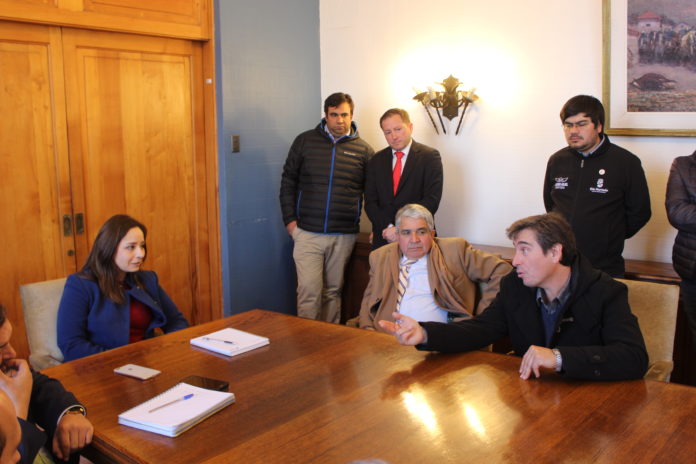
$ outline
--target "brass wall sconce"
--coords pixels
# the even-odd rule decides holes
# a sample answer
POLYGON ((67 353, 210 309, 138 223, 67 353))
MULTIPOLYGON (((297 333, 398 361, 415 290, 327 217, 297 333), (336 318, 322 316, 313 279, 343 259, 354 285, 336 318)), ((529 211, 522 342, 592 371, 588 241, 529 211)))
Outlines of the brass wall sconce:
POLYGON ((459 116, 459 121, 454 135, 458 135, 461 127, 464 115, 469 105, 478 99, 474 88, 468 91, 457 90, 461 83, 458 79, 451 75, 438 84, 444 88, 444 91, 435 91, 428 87, 428 91, 420 92, 416 90, 417 94, 413 99, 419 101, 425 109, 435 129, 437 134, 439 134, 437 125, 430 111, 429 107, 434 108, 440 123, 443 133, 447 134, 442 117, 445 117, 451 120, 459 116), (458 111, 462 107, 461 114, 458 111))

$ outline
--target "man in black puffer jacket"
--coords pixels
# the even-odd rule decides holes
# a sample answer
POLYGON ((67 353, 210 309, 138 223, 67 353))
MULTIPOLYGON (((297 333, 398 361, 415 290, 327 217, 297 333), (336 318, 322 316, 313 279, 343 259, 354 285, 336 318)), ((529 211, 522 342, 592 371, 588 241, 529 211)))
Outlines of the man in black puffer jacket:
POLYGON ((325 100, 324 107, 325 116, 317 127, 297 136, 290 149, 283 171, 280 190, 280 200, 284 223, 294 242, 293 256, 295 261, 298 279, 297 300, 298 316, 338 323, 340 318, 340 296, 342 290, 345 266, 352 252, 359 227, 367 161, 374 152, 371 146, 361 139, 352 118, 354 105, 350 95, 338 92, 331 95, 325 100))
POLYGON ((673 248, 673 267, 682 279, 681 286, 681 296, 684 310, 685 310, 692 333, 693 339, 696 340, 696 150, 692 155, 677 157, 672 163, 667 187, 665 204, 669 221, 678 231, 673 248))

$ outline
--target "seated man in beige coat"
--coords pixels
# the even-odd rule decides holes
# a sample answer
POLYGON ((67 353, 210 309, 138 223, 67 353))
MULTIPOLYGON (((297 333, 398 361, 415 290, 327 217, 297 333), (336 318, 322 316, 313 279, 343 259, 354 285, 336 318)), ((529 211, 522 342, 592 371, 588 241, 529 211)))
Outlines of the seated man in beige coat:
POLYGON ((501 279, 513 269, 510 265, 498 257, 475 249, 463 238, 436 238, 432 214, 423 206, 409 203, 397 212, 395 220, 398 236, 398 241, 377 249, 370 254, 370 279, 362 300, 359 321, 360 328, 383 331, 376 321, 383 320, 393 321, 392 312, 398 311, 420 321, 433 321, 444 322, 466 319, 483 312, 497 295, 501 279), (476 305, 478 283, 485 283, 485 287, 476 305))

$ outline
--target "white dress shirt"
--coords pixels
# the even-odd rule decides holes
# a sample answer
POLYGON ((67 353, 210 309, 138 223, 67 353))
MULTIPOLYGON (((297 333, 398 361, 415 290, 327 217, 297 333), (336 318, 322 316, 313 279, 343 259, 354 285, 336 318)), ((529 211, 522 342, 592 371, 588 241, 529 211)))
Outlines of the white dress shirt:
MULTIPOLYGON (((428 256, 427 254, 410 266, 408 284, 402 300, 399 312, 411 317, 420 322, 425 322, 430 321, 446 323, 448 318, 448 312, 437 305, 433 297, 428 278, 428 256)), ((402 262, 406 260, 402 256, 402 262)))

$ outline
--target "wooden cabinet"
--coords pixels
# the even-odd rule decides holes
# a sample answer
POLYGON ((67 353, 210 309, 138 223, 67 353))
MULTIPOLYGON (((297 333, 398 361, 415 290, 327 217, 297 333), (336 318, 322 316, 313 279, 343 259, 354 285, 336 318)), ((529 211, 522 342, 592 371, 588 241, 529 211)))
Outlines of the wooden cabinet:
POLYGON ((98 30, 129 32, 151 35, 203 40, 212 39, 212 0, 30 0, 0 0, 0 19, 68 26, 98 30))
POLYGON ((194 41, 0 21, 0 110, 4 116, 0 123, 0 162, 4 179, 0 184, 0 241, 6 245, 0 301, 8 307, 10 319, 17 331, 12 341, 21 356, 27 355, 18 285, 64 276, 81 268, 101 224, 113 214, 124 213, 134 216, 148 227, 148 255, 145 268, 157 271, 163 286, 192 324, 221 316, 218 244, 216 159, 212 150, 208 150, 205 120, 202 44, 194 41), (82 227, 76 227, 75 218, 82 217, 82 227))
POLYGON ((2 179, 0 183, 0 241, 5 247, 2 261, 3 277, 0 281, 0 302, 7 307, 9 318, 14 327, 13 344, 21 357, 28 353, 24 331, 24 323, 18 289, 21 284, 56 278, 75 271, 76 265, 74 256, 68 256, 67 251, 74 248, 71 227, 64 235, 61 226, 61 216, 71 214, 69 194, 67 130, 65 120, 62 64, 60 58, 60 30, 40 26, 28 26, 11 23, 0 23, 0 160, 2 179))

